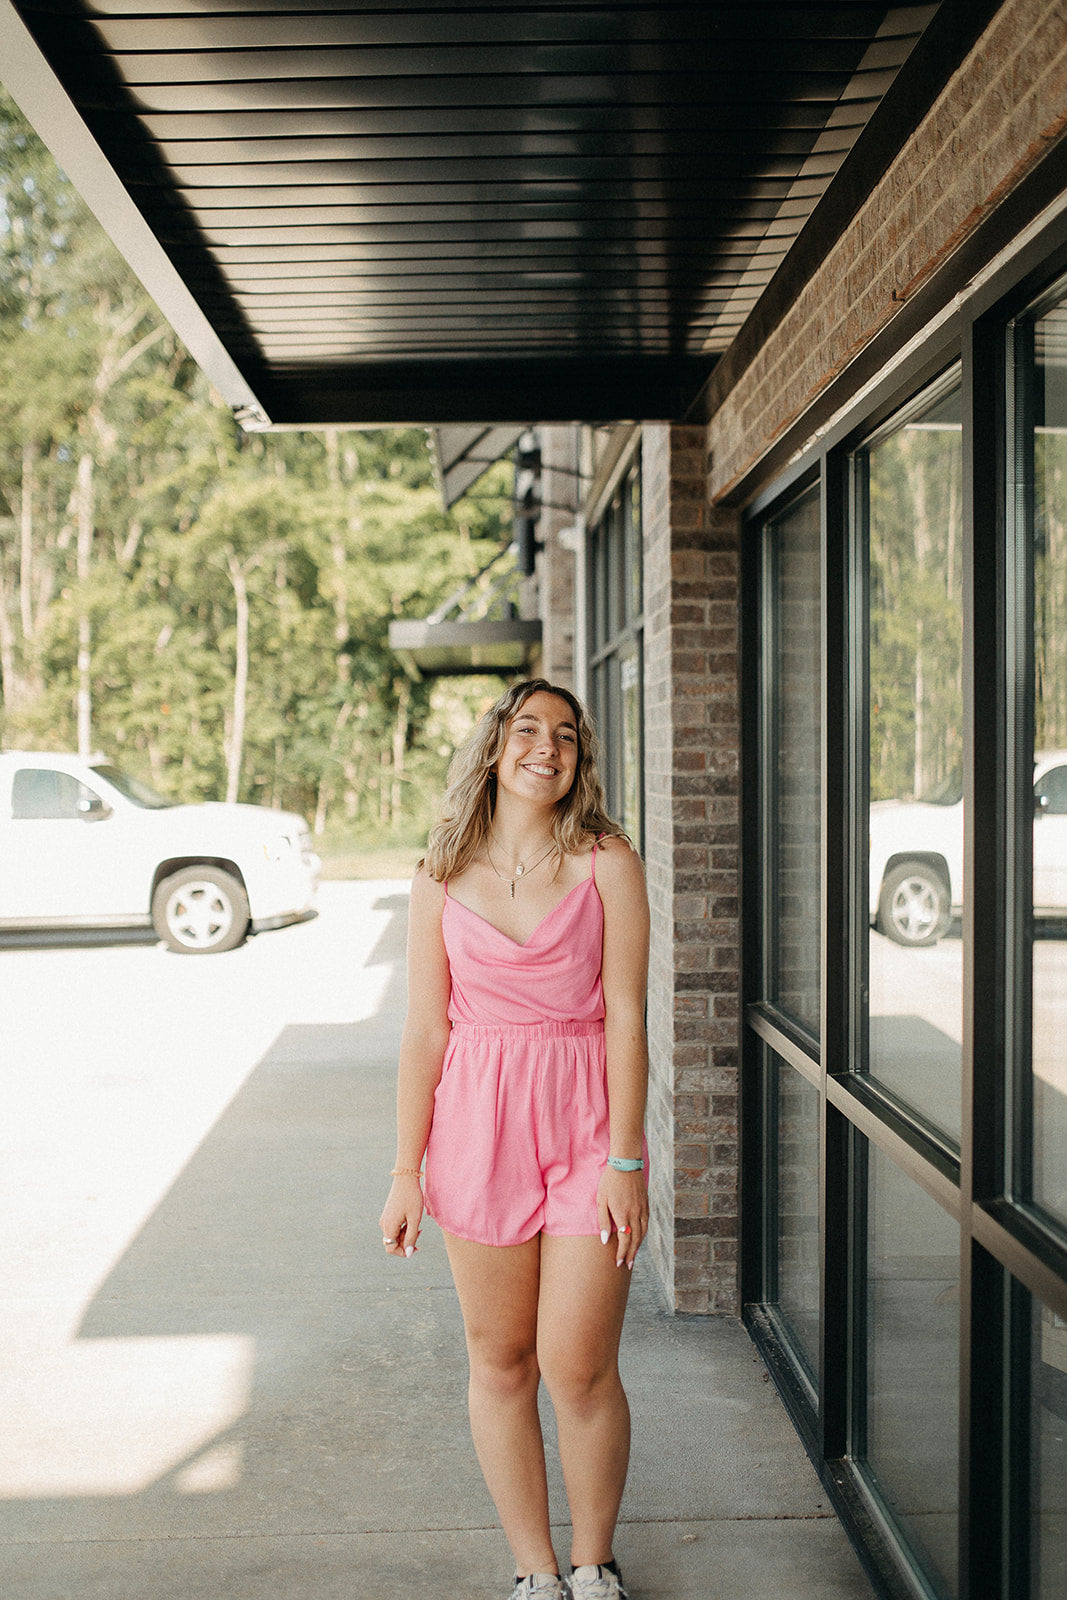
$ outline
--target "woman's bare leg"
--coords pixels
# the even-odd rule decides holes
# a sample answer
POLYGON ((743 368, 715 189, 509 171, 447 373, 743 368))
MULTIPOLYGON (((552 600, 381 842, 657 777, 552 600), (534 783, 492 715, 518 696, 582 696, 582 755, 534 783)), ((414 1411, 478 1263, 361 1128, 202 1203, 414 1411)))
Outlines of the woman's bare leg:
POLYGON ((618 1370, 618 1353, 631 1273, 616 1266, 615 1240, 605 1247, 598 1237, 542 1237, 537 1349, 541 1369, 557 1416, 560 1453, 573 1527, 571 1560, 575 1566, 609 1561, 629 1461, 630 1413, 618 1370))
POLYGON ((469 1403, 472 1435, 483 1474, 515 1558, 517 1575, 559 1570, 550 1535, 544 1448, 537 1403, 540 1376, 536 1343, 537 1339, 541 1236, 519 1246, 497 1247, 478 1244, 444 1235, 464 1319, 470 1366, 469 1403))

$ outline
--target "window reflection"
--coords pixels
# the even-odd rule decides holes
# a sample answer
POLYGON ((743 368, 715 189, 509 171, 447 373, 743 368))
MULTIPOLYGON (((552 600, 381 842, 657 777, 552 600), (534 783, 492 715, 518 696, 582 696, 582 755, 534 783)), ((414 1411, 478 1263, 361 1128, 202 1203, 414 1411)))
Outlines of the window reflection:
POLYGON ((640 847, 641 832, 643 767, 641 745, 641 682, 638 657, 634 654, 622 658, 620 664, 621 747, 622 767, 621 822, 630 838, 640 847))
POLYGON ((815 1033, 819 1030, 820 978, 820 727, 821 681, 820 518, 818 489, 805 495, 768 526, 769 562, 773 576, 774 641, 771 671, 775 701, 777 766, 769 817, 775 866, 772 880, 775 903, 770 994, 780 1007, 815 1033))
POLYGON ((920 1559, 955 1593, 957 1562, 958 1484, 959 1232, 954 1221, 875 1147, 869 1145, 866 1458, 886 1500, 920 1559))
POLYGON ((1067 1321, 1036 1300, 1033 1308, 1032 1395, 1031 1540, 1031 1600, 1060 1600, 1067 1591, 1067 1321))
MULTIPOLYGON (((1023 406, 1029 406, 1032 486, 1034 720, 1034 806, 1032 840, 1032 1040, 1030 1097, 1033 1132, 1030 1197, 1067 1223, 1067 996, 1067 718, 1067 304, 1060 303, 1025 324, 1019 385, 1023 406)), ((1025 1194, 1027 1187, 1026 1152, 1018 1178, 1025 1194)))
POLYGON ((928 395, 856 456, 858 500, 865 525, 868 578, 867 626, 869 762, 869 1019, 867 1069, 888 1088, 955 1140, 960 1135, 962 1035, 962 951, 957 927, 963 899, 962 696, 962 464, 960 390, 955 380, 928 395))
POLYGON ((772 1069, 777 1076, 777 1281, 775 1299, 779 1310, 791 1330, 808 1377, 815 1385, 818 1366, 819 1332, 819 1189, 820 1093, 797 1072, 779 1061, 772 1069))
POLYGON ((590 530, 588 575, 590 599, 590 697, 604 748, 602 772, 610 811, 617 815, 638 850, 643 850, 643 794, 644 768, 642 690, 642 550, 640 473, 635 467, 609 503, 601 520, 590 530))

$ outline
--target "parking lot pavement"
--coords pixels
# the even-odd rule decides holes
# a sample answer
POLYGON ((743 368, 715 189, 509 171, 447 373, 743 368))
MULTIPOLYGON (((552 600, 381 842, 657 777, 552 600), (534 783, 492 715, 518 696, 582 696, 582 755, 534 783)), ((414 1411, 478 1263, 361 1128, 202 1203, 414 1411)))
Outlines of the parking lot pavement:
MULTIPOLYGON (((324 884, 317 920, 259 937, 229 956, 179 957, 151 944, 0 951, 0 1094, 0 1593, 14 1600, 346 1600, 366 1594, 393 1600, 506 1594, 507 1556, 468 1441, 462 1329, 439 1235, 430 1224, 411 1264, 384 1259, 376 1220, 391 1163, 395 1061, 404 1002, 403 953, 406 883, 324 884)), ((869 1600, 870 1591, 748 1339, 733 1320, 672 1319, 664 1314, 649 1274, 639 1267, 623 1353, 635 1416, 635 1454, 618 1543, 638 1600, 869 1600)), ((562 1526, 567 1507, 554 1469, 553 1507, 562 1526)))

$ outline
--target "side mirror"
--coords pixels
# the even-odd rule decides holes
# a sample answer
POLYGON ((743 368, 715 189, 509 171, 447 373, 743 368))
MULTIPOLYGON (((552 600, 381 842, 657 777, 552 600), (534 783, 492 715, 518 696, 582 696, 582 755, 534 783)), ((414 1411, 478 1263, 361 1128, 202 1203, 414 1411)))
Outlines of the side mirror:
POLYGON ((79 799, 77 803, 77 810, 82 820, 87 821, 106 820, 112 813, 111 808, 97 795, 87 795, 79 799))
POLYGON ((1046 794, 1035 792, 1034 799, 1034 811, 1035 817, 1043 816, 1049 811, 1049 796, 1046 794))

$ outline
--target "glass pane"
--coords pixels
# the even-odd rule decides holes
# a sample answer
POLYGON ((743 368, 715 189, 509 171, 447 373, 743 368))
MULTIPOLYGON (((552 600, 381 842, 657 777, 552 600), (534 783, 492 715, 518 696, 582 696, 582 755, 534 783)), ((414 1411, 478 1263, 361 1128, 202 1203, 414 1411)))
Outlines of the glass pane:
POLYGON ((591 700, 598 733, 600 738, 603 752, 602 775, 609 812, 612 808, 610 763, 609 758, 610 742, 608 684, 608 662, 603 662, 592 668, 591 687, 591 700))
POLYGON ((877 1148, 869 1145, 866 1457, 888 1503, 919 1559, 955 1594, 957 1569, 958 1465, 959 1238, 956 1223, 877 1148))
POLYGON ((794 1069, 781 1062, 777 1063, 777 1161, 778 1187, 776 1304, 793 1333, 811 1382, 816 1383, 819 1342, 819 1194, 820 1094, 794 1069))
POLYGON ((1061 1600, 1067 1592, 1067 1322, 1038 1302, 1034 1302, 1032 1373, 1031 1564, 1031 1600, 1061 1600))
POLYGON ((771 999, 816 1034, 819 1028, 820 978, 820 724, 821 688, 820 525, 819 492, 815 487, 770 524, 768 534, 773 577, 774 641, 771 671, 776 711, 772 736, 777 744, 771 758, 775 785, 770 818, 774 864, 771 999))
POLYGON ((621 501, 617 497, 612 503, 606 515, 604 526, 606 544, 608 595, 607 624, 608 640, 613 639, 625 625, 624 601, 625 583, 625 559, 621 501))
POLYGON ((591 640, 592 653, 596 653, 604 646, 607 636, 607 601, 605 545, 605 532, 602 524, 592 528, 589 549, 589 577, 591 640))
POLYGON ((635 653, 620 660, 622 789, 621 823, 638 850, 642 849, 643 777, 643 764, 641 758, 641 708, 639 659, 635 653))
POLYGON ((619 657, 614 653, 603 663, 606 697, 605 719, 601 726, 604 757, 603 775, 610 814, 619 818, 623 810, 623 748, 619 657))
POLYGON ((1033 322, 1032 373, 1022 375, 1033 396, 1033 525, 1035 706, 1034 711, 1034 815, 1032 841, 1033 972, 1032 1114, 1033 1118, 1032 1198, 1067 1223, 1067 1031, 1062 1024, 1067 998, 1067 808, 1067 305, 1059 305, 1033 322))
POLYGON ((868 1071, 955 1140, 961 1131, 962 953, 958 919, 963 897, 962 704, 962 467, 960 393, 956 385, 902 419, 857 459, 867 498, 869 705, 869 978, 868 1071))
POLYGON ((635 473, 628 483, 628 498, 627 521, 629 551, 628 556, 629 587, 628 612, 629 617, 639 617, 643 610, 643 549, 641 511, 641 482, 639 473, 635 473))

